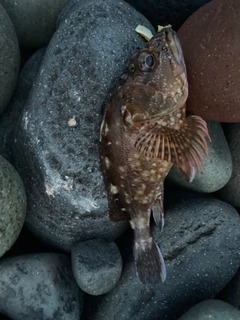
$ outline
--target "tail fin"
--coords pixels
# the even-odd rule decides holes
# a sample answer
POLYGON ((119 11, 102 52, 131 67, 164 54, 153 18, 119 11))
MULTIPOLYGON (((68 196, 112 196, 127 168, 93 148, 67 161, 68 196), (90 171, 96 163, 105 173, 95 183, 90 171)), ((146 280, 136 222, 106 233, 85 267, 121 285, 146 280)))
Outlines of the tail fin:
POLYGON ((144 284, 155 284, 159 282, 159 281, 164 282, 166 278, 166 270, 164 261, 163 257, 159 248, 151 236, 146 240, 135 241, 134 246, 134 252, 135 264, 137 275, 140 281, 144 284))

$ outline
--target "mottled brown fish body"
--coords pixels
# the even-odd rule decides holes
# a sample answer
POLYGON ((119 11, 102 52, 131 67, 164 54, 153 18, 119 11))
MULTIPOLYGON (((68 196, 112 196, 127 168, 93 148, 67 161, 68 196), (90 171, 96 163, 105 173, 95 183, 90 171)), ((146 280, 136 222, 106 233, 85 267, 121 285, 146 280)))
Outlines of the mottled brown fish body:
POLYGON ((109 201, 109 218, 113 221, 129 220, 134 232, 134 255, 137 273, 140 280, 144 283, 156 283, 160 280, 164 281, 166 277, 165 264, 160 250, 154 241, 150 233, 150 217, 152 212, 156 224, 162 229, 164 224, 163 211, 163 186, 164 180, 173 164, 177 165, 184 176, 191 180, 195 172, 194 168, 199 172, 199 163, 202 159, 200 151, 206 151, 205 136, 208 136, 206 125, 202 119, 196 116, 185 119, 185 103, 188 91, 185 66, 180 45, 174 32, 170 29, 165 29, 155 36, 144 48, 133 55, 129 62, 126 74, 122 78, 123 83, 119 86, 107 105, 104 118, 101 126, 100 141, 100 149, 101 163, 109 201))

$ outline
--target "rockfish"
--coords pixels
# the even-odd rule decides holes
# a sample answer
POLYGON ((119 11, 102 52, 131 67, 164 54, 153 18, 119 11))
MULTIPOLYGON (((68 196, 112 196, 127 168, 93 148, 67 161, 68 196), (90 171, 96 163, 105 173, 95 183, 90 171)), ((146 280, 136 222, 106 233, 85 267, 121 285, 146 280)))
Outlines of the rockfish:
POLYGON ((203 119, 198 116, 193 115, 186 118, 186 109, 185 104, 188 94, 188 87, 185 63, 180 43, 175 32, 171 28, 167 27, 158 32, 143 48, 137 51, 129 60, 126 71, 122 77, 119 85, 107 104, 101 127, 100 140, 100 152, 101 164, 108 196, 109 206, 108 214, 111 221, 117 221, 128 220, 134 232, 134 256, 137 275, 143 284, 153 284, 166 279, 166 270, 163 257, 150 232, 150 222, 151 212, 158 227, 162 229, 164 224, 163 191, 164 180, 173 164, 177 166, 184 178, 191 182, 196 172, 200 173, 200 164, 204 165, 203 160, 203 153, 207 154, 207 144, 205 138, 210 139, 206 123, 203 119))

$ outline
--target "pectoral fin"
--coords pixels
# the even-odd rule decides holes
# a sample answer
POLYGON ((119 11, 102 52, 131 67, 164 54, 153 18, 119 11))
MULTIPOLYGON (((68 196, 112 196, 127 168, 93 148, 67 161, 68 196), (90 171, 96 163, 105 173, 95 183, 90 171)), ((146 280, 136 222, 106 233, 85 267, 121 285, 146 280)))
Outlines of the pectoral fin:
POLYGON ((200 172, 200 164, 204 165, 202 154, 205 153, 208 157, 207 148, 205 137, 211 141, 208 131, 206 123, 203 119, 198 116, 191 116, 186 118, 180 129, 175 129, 168 127, 161 126, 157 124, 152 127, 145 127, 142 133, 139 134, 134 145, 140 154, 147 157, 160 159, 174 164, 184 173, 190 182, 193 178, 195 168, 199 174, 200 172))

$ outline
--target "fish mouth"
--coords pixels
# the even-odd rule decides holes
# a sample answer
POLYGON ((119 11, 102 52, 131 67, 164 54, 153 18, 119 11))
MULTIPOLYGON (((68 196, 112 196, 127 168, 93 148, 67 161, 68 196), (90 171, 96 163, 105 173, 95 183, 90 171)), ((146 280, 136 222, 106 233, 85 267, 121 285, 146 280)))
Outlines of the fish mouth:
POLYGON ((170 28, 165 28, 160 32, 164 32, 165 33, 165 37, 166 43, 168 43, 170 49, 176 61, 182 68, 186 73, 186 68, 182 50, 180 42, 175 31, 174 31, 170 28))

